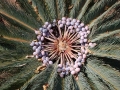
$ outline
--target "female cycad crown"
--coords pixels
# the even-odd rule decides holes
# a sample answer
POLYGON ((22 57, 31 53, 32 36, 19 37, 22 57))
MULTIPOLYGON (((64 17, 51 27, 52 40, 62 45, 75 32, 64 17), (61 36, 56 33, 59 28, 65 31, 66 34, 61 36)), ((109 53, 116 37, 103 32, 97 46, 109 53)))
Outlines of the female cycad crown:
POLYGON ((37 40, 32 41, 32 43, 30 44, 33 48, 34 51, 33 54, 37 59, 42 58, 43 66, 47 66, 53 64, 53 62, 57 61, 58 59, 58 66, 57 71, 61 77, 65 77, 63 76, 68 75, 71 73, 73 75, 75 75, 79 73, 80 71, 80 66, 81 68, 83 63, 84 64, 86 56, 88 52, 87 50, 88 46, 93 47, 97 44, 89 42, 88 41, 87 37, 90 32, 89 28, 82 23, 78 20, 64 17, 62 19, 57 21, 55 20, 54 19, 52 23, 45 22, 45 24, 37 31, 35 31, 35 33, 37 36, 37 40))

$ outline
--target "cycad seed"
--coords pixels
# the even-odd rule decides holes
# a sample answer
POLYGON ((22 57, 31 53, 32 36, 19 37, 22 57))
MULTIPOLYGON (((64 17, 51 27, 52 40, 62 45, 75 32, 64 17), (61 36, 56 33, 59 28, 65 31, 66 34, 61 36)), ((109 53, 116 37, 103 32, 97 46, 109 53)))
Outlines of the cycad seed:
POLYGON ((56 71, 57 71, 60 76, 60 77, 64 77, 71 74, 73 75, 77 75, 80 71, 80 69, 84 63, 88 53, 87 49, 89 45, 92 49, 96 44, 91 42, 88 42, 88 38, 87 38, 89 33, 90 33, 89 27, 84 25, 84 23, 80 22, 80 20, 73 19, 64 17, 61 18, 63 19, 56 21, 54 18, 53 22, 49 23, 50 22, 45 22, 45 23, 42 28, 41 26, 38 31, 36 29, 35 33, 37 36, 37 40, 32 41, 32 43, 30 44, 33 48, 33 55, 38 59, 42 58, 42 61, 44 66, 48 66, 54 64, 57 60, 58 62, 58 66, 56 71))

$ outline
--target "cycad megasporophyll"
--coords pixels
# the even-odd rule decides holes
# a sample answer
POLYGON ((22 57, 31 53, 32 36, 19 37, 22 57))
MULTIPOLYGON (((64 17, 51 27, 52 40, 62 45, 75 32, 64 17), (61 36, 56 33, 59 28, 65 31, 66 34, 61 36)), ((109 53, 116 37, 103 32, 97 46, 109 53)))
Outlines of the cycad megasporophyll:
MULTIPOLYGON (((120 50, 120 0, 0 0, 0 90, 120 90, 120 50), (48 53, 48 55, 51 54, 57 55, 54 61, 48 63, 54 63, 51 65, 43 67, 43 61, 39 58, 38 60, 32 56, 33 52, 32 48, 29 44, 34 40, 35 42, 36 38, 35 31, 39 31, 39 28, 43 26, 45 22, 51 22, 54 20, 58 20, 63 17, 65 17, 79 20, 89 27, 90 33, 87 38, 89 42, 95 42, 96 46, 92 48, 88 47, 89 52, 85 62, 80 69, 80 72, 75 75, 70 75, 75 73, 74 72, 61 78, 57 70, 59 61, 58 59, 62 57, 60 54, 48 53)), ((64 54, 69 57, 65 57, 61 58, 67 63, 65 60, 72 60, 71 54, 64 54)), ((83 45, 75 43, 71 45, 78 45, 74 48, 77 48, 83 45)), ((66 43, 62 43, 60 49, 66 49, 63 47, 66 43)), ((44 45, 48 45, 51 43, 46 43, 47 39, 44 43, 44 45)), ((59 35, 56 31, 53 36, 55 35, 57 36, 59 35)), ((74 39, 71 33, 71 40, 74 39)), ((73 34, 74 37, 77 34, 73 34)), ((75 60, 72 61, 75 63, 75 60)), ((65 32, 64 30, 63 28, 63 32, 65 32)), ((48 41, 54 39, 50 39, 48 41)), ((50 48, 46 48, 47 50, 50 48)))

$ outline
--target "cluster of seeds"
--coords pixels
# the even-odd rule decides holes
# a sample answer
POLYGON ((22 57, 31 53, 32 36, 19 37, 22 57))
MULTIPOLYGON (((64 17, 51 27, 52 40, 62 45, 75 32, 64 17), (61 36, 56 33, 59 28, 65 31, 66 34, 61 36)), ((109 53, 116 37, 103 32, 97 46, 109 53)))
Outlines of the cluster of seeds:
POLYGON ((37 36, 37 40, 33 40, 30 45, 32 46, 34 51, 33 54, 36 58, 36 59, 40 59, 41 57, 43 64, 43 66, 47 66, 52 64, 58 60, 58 66, 57 71, 61 77, 65 77, 63 76, 71 74, 73 75, 77 75, 80 71, 80 69, 84 63, 87 55, 88 53, 88 47, 94 47, 96 44, 89 41, 88 42, 88 38, 87 38, 90 32, 90 31, 87 25, 86 27, 83 23, 78 20, 64 17, 62 19, 57 21, 58 20, 53 20, 53 22, 51 23, 45 22, 45 23, 42 27, 35 31, 35 33, 37 36))

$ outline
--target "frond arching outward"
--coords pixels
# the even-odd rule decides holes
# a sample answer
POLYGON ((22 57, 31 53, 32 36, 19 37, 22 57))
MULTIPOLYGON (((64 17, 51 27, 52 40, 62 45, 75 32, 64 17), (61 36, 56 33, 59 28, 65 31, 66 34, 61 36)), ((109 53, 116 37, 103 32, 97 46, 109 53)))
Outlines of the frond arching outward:
POLYGON ((70 14, 68 15, 72 18, 76 18, 79 13, 84 5, 86 0, 73 0, 72 3, 73 6, 71 10, 70 9, 70 14))
POLYGON ((80 13, 77 18, 80 19, 83 17, 87 10, 89 5, 90 4, 92 0, 87 0, 83 7, 82 8, 80 12, 80 13))
POLYGON ((93 22, 93 21, 97 19, 97 17, 101 16, 101 14, 105 12, 105 11, 111 7, 111 5, 112 5, 118 0, 96 0, 96 1, 93 6, 89 9, 89 12, 88 10, 84 16, 81 16, 83 21, 88 24, 93 22))
POLYGON ((22 10, 23 11, 24 11, 29 15, 36 19, 39 23, 39 24, 42 23, 41 19, 36 11, 36 8, 32 6, 32 2, 28 0, 17 0, 15 1, 16 5, 18 5, 22 10))
POLYGON ((49 75, 50 77, 51 71, 52 71, 54 67, 52 66, 47 68, 44 70, 44 71, 32 77, 29 81, 25 83, 23 87, 21 87, 21 90, 29 90, 40 89, 38 88, 43 89, 43 85, 48 84, 47 80, 48 82, 49 78, 49 75))
POLYGON ((32 50, 31 47, 30 49, 28 43, 19 41, 9 40, 5 38, 0 38, 0 54, 1 52, 0 57, 0 63, 1 67, 7 65, 5 64, 10 64, 18 61, 25 58, 27 55, 31 54, 32 50))
POLYGON ((0 35, 1 35, 5 38, 6 37, 18 39, 19 39, 23 40, 21 39, 28 41, 29 43, 28 39, 29 41, 31 37, 31 40, 33 40, 35 36, 33 33, 34 33, 34 31, 29 29, 29 28, 24 27, 26 26, 20 25, 19 24, 19 23, 15 21, 14 21, 11 19, 5 16, 1 15, 0 31, 1 32, 0 35), (27 35, 27 39, 26 37, 27 35))
POLYGON ((96 19, 91 23, 90 24, 90 28, 91 28, 95 25, 97 25, 101 23, 107 19, 111 17, 108 17, 109 15, 112 16, 115 14, 113 13, 115 10, 115 8, 118 9, 117 7, 119 7, 120 2, 119 1, 114 4, 106 11, 102 14, 96 19), (112 13, 114 14, 110 14, 111 10, 113 10, 112 13))
POLYGON ((79 78, 78 82, 77 80, 77 85, 78 85, 80 90, 93 90, 93 86, 91 84, 88 80, 88 79, 85 74, 81 72, 78 76, 79 78))
POLYGON ((50 21, 50 17, 51 19, 50 14, 51 16, 49 9, 49 8, 45 0, 32 0, 32 5, 35 10, 38 14, 39 18, 41 19, 44 24, 45 22, 46 21, 50 21))
POLYGON ((120 40, 119 33, 114 33, 116 34, 106 37, 105 37, 101 39, 99 37, 100 40, 97 41, 97 46, 96 47, 92 49, 93 48, 90 49, 93 56, 94 55, 102 57, 106 57, 115 59, 120 60, 120 54, 119 56, 120 50, 120 46, 119 48, 120 44, 120 40))
POLYGON ((47 89, 49 90, 53 90, 56 89, 61 90, 63 86, 62 85, 62 81, 58 75, 57 72, 56 67, 57 69, 57 64, 59 62, 56 62, 56 64, 54 66, 53 70, 52 70, 48 81, 48 85, 49 85, 47 89))
POLYGON ((0 89, 3 90, 7 89, 5 90, 13 89, 14 88, 19 89, 21 85, 22 85, 30 79, 32 78, 35 73, 32 71, 36 69, 36 65, 38 65, 38 64, 35 60, 31 59, 33 60, 29 59, 25 59, 23 62, 23 60, 9 65, 8 66, 4 66, 4 67, 0 69, 1 74, 0 72, 0 76, 1 75, 4 73, 9 74, 7 78, 6 76, 1 77, 1 78, 0 82, 1 81, 0 86, 1 85, 0 89), (1 79, 2 80, 4 81, 2 82, 1 79), (3 83, 4 82, 4 85, 3 83))
POLYGON ((64 88, 63 86, 64 90, 79 90, 78 86, 77 86, 76 82, 72 76, 71 74, 70 76, 66 77, 63 82, 64 86, 64 88), (68 83, 69 83, 69 84, 68 85, 68 83))
POLYGON ((1 14, 7 16, 9 18, 10 18, 19 23, 32 30, 33 30, 39 26, 38 22, 36 22, 35 18, 34 18, 23 11, 14 6, 15 5, 11 3, 7 0, 8 1, 4 0, 0 2, 3 2, 1 3, 0 4, 1 4, 0 11, 1 14))
POLYGON ((93 38, 96 38, 98 35, 100 35, 100 34, 108 33, 113 31, 114 32, 114 30, 119 29, 120 28, 120 20, 115 20, 114 19, 108 22, 105 23, 100 26, 95 30, 96 27, 92 29, 93 30, 91 34, 93 34, 91 37, 93 39, 93 38), (95 36, 96 34, 97 36, 95 36), (94 34, 93 34, 94 33, 94 34))
POLYGON ((98 90, 101 88, 101 89, 110 90, 119 90, 120 86, 119 84, 120 82, 120 73, 114 69, 110 66, 103 64, 105 63, 98 58, 92 57, 88 59, 88 63, 86 67, 86 73, 89 79, 91 80, 98 90), (100 85, 97 85, 98 84, 100 85))
POLYGON ((56 5, 56 0, 45 0, 46 3, 49 10, 50 10, 49 14, 51 15, 51 20, 56 19, 54 18, 58 18, 58 14, 56 13, 58 13, 56 5))

